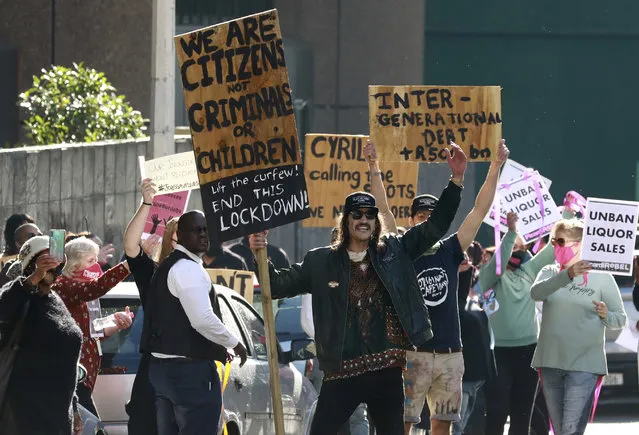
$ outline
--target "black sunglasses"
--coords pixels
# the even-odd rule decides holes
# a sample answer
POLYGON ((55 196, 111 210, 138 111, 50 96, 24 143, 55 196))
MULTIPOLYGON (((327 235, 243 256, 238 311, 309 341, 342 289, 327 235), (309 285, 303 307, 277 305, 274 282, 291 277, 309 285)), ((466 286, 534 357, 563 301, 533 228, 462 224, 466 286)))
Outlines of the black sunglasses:
MULTIPOLYGON (((554 246, 558 246, 562 247, 566 246, 567 243, 571 243, 571 242, 567 240, 564 238, 552 238, 551 240, 551 244, 554 246)), ((578 243, 578 241, 573 241, 572 243, 578 243)))
POLYGON ((352 210, 350 213, 353 218, 353 219, 358 220, 362 218, 365 215, 367 219, 372 220, 374 220, 377 216, 378 212, 379 211, 374 209, 370 209, 365 212, 361 210, 352 210))

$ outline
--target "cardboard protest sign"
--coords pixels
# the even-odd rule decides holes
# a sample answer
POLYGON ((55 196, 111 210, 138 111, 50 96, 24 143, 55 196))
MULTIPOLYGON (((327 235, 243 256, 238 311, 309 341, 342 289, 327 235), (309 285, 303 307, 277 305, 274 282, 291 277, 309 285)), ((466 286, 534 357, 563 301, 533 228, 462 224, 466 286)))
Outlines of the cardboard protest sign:
POLYGON ((164 234, 166 223, 174 217, 178 217, 183 214, 187 206, 190 194, 190 191, 182 191, 168 194, 156 195, 153 199, 153 205, 149 211, 143 234, 147 236, 154 235, 162 237, 164 234))
POLYGON ((309 216, 310 212, 298 142, 291 92, 287 72, 277 11, 271 10, 174 37, 175 41, 189 122, 192 136, 201 193, 211 239, 221 242, 303 219, 309 216))
MULTIPOLYGON (((509 158, 504 164, 501 171, 499 179, 499 185, 514 181, 524 176, 526 171, 529 169, 523 165, 509 158)), ((541 175, 540 175, 544 183, 548 189, 550 189, 552 182, 551 180, 541 175)))
POLYGON ((199 188, 199 184, 197 174, 193 153, 189 151, 145 161, 143 156, 139 156, 141 171, 145 178, 151 178, 156 185, 159 194, 164 194, 199 188))
POLYGON ((221 269, 206 269, 213 283, 227 287, 236 291, 242 296, 251 304, 253 303, 253 295, 255 276, 254 272, 243 270, 221 269))
POLYGON ((382 161, 409 161, 433 163, 447 162, 444 150, 451 140, 461 146, 470 161, 488 161, 496 159, 498 144, 502 137, 501 88, 497 86, 369 86, 369 120, 371 137, 376 143, 384 144, 379 153, 382 161))
MULTIPOLYGON (((371 191, 368 167, 362 152, 369 136, 359 135, 339 135, 307 134, 304 169, 308 185, 311 217, 303 222, 303 227, 335 227, 335 219, 342 211, 346 196, 355 191, 371 191)), ((418 164, 405 162, 380 162, 381 174, 386 189, 389 206, 396 219, 397 225, 407 226, 411 202, 416 194, 418 178, 418 164)))
MULTIPOLYGON (((548 189, 536 171, 530 176, 521 178, 512 182, 500 185, 497 194, 500 200, 500 231, 504 234, 507 230, 506 217, 509 212, 516 212, 519 219, 517 223, 518 232, 522 235, 526 243, 534 241, 550 233, 553 226, 562 217, 557 206, 548 189)), ((494 227, 494 214, 492 210, 485 222, 494 227)))
POLYGON ((639 202, 621 201, 597 198, 588 198, 587 202, 581 254, 582 259, 590 262, 593 272, 608 272, 619 275, 628 276, 632 275, 633 257, 637 227, 637 220, 639 212, 639 202))

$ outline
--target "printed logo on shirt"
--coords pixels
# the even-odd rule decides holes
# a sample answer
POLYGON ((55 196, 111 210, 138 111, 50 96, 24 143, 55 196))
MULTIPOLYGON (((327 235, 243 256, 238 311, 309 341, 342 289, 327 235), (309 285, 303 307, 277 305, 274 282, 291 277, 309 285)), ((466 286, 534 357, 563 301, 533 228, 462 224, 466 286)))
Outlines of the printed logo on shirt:
POLYGON ((437 306, 444 302, 448 294, 449 283, 447 274, 443 268, 436 267, 423 270, 417 275, 417 280, 425 302, 427 306, 437 306))

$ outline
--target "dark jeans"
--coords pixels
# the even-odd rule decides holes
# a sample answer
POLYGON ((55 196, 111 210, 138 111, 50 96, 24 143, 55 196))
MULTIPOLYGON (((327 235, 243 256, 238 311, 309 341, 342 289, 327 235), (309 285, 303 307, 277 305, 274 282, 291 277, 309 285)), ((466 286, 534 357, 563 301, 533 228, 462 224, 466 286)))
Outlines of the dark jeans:
POLYGON ((151 358, 151 354, 142 354, 133 385, 130 399, 125 408, 129 418, 127 426, 129 435, 157 435, 158 431, 157 426, 157 417, 155 403, 155 392, 149 380, 149 367, 151 358))
POLYGON ((311 428, 311 435, 335 435, 348 419, 360 403, 367 403, 368 413, 376 429, 376 435, 403 435, 404 427, 403 417, 404 407, 404 394, 403 377, 401 368, 397 367, 368 373, 345 379, 332 380, 323 382, 314 419, 311 428))
POLYGON ((219 378, 213 362, 207 361, 196 361, 177 358, 164 359, 152 357, 149 370, 149 378, 155 391, 155 399, 157 414, 158 435, 188 435, 217 434, 222 404, 221 388, 219 378))
POLYGON ((98 411, 92 398, 92 393, 90 389, 83 383, 79 383, 76 388, 76 393, 78 397, 78 403, 88 410, 90 412, 97 417, 99 417, 98 411))
POLYGON ((510 415, 510 424, 509 435, 527 434, 538 380, 537 373, 531 367, 532 358, 537 344, 527 346, 513 347, 495 347, 494 352, 497 365, 497 376, 486 384, 485 392, 486 400, 486 435, 503 435, 505 425, 508 415, 510 415))

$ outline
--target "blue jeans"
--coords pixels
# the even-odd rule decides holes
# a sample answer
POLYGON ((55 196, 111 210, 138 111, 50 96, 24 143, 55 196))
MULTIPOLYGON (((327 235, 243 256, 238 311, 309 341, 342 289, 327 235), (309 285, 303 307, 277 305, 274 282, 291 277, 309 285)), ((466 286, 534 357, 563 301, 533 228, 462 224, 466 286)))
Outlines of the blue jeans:
POLYGON ((556 435, 580 435, 584 433, 587 425, 593 402, 594 394, 599 375, 585 372, 569 371, 552 368, 541 368, 542 385, 549 415, 556 435))
POLYGON ((222 403, 221 388, 219 378, 213 362, 205 361, 186 361, 179 358, 164 359, 152 357, 149 369, 149 379, 155 391, 155 400, 157 412, 158 435, 188 435, 217 434, 222 403))
POLYGON ((462 382, 462 404, 460 412, 461 419, 452 423, 452 435, 462 435, 470 417, 474 411, 476 399, 479 392, 485 382, 483 379, 479 381, 466 381, 462 382))

